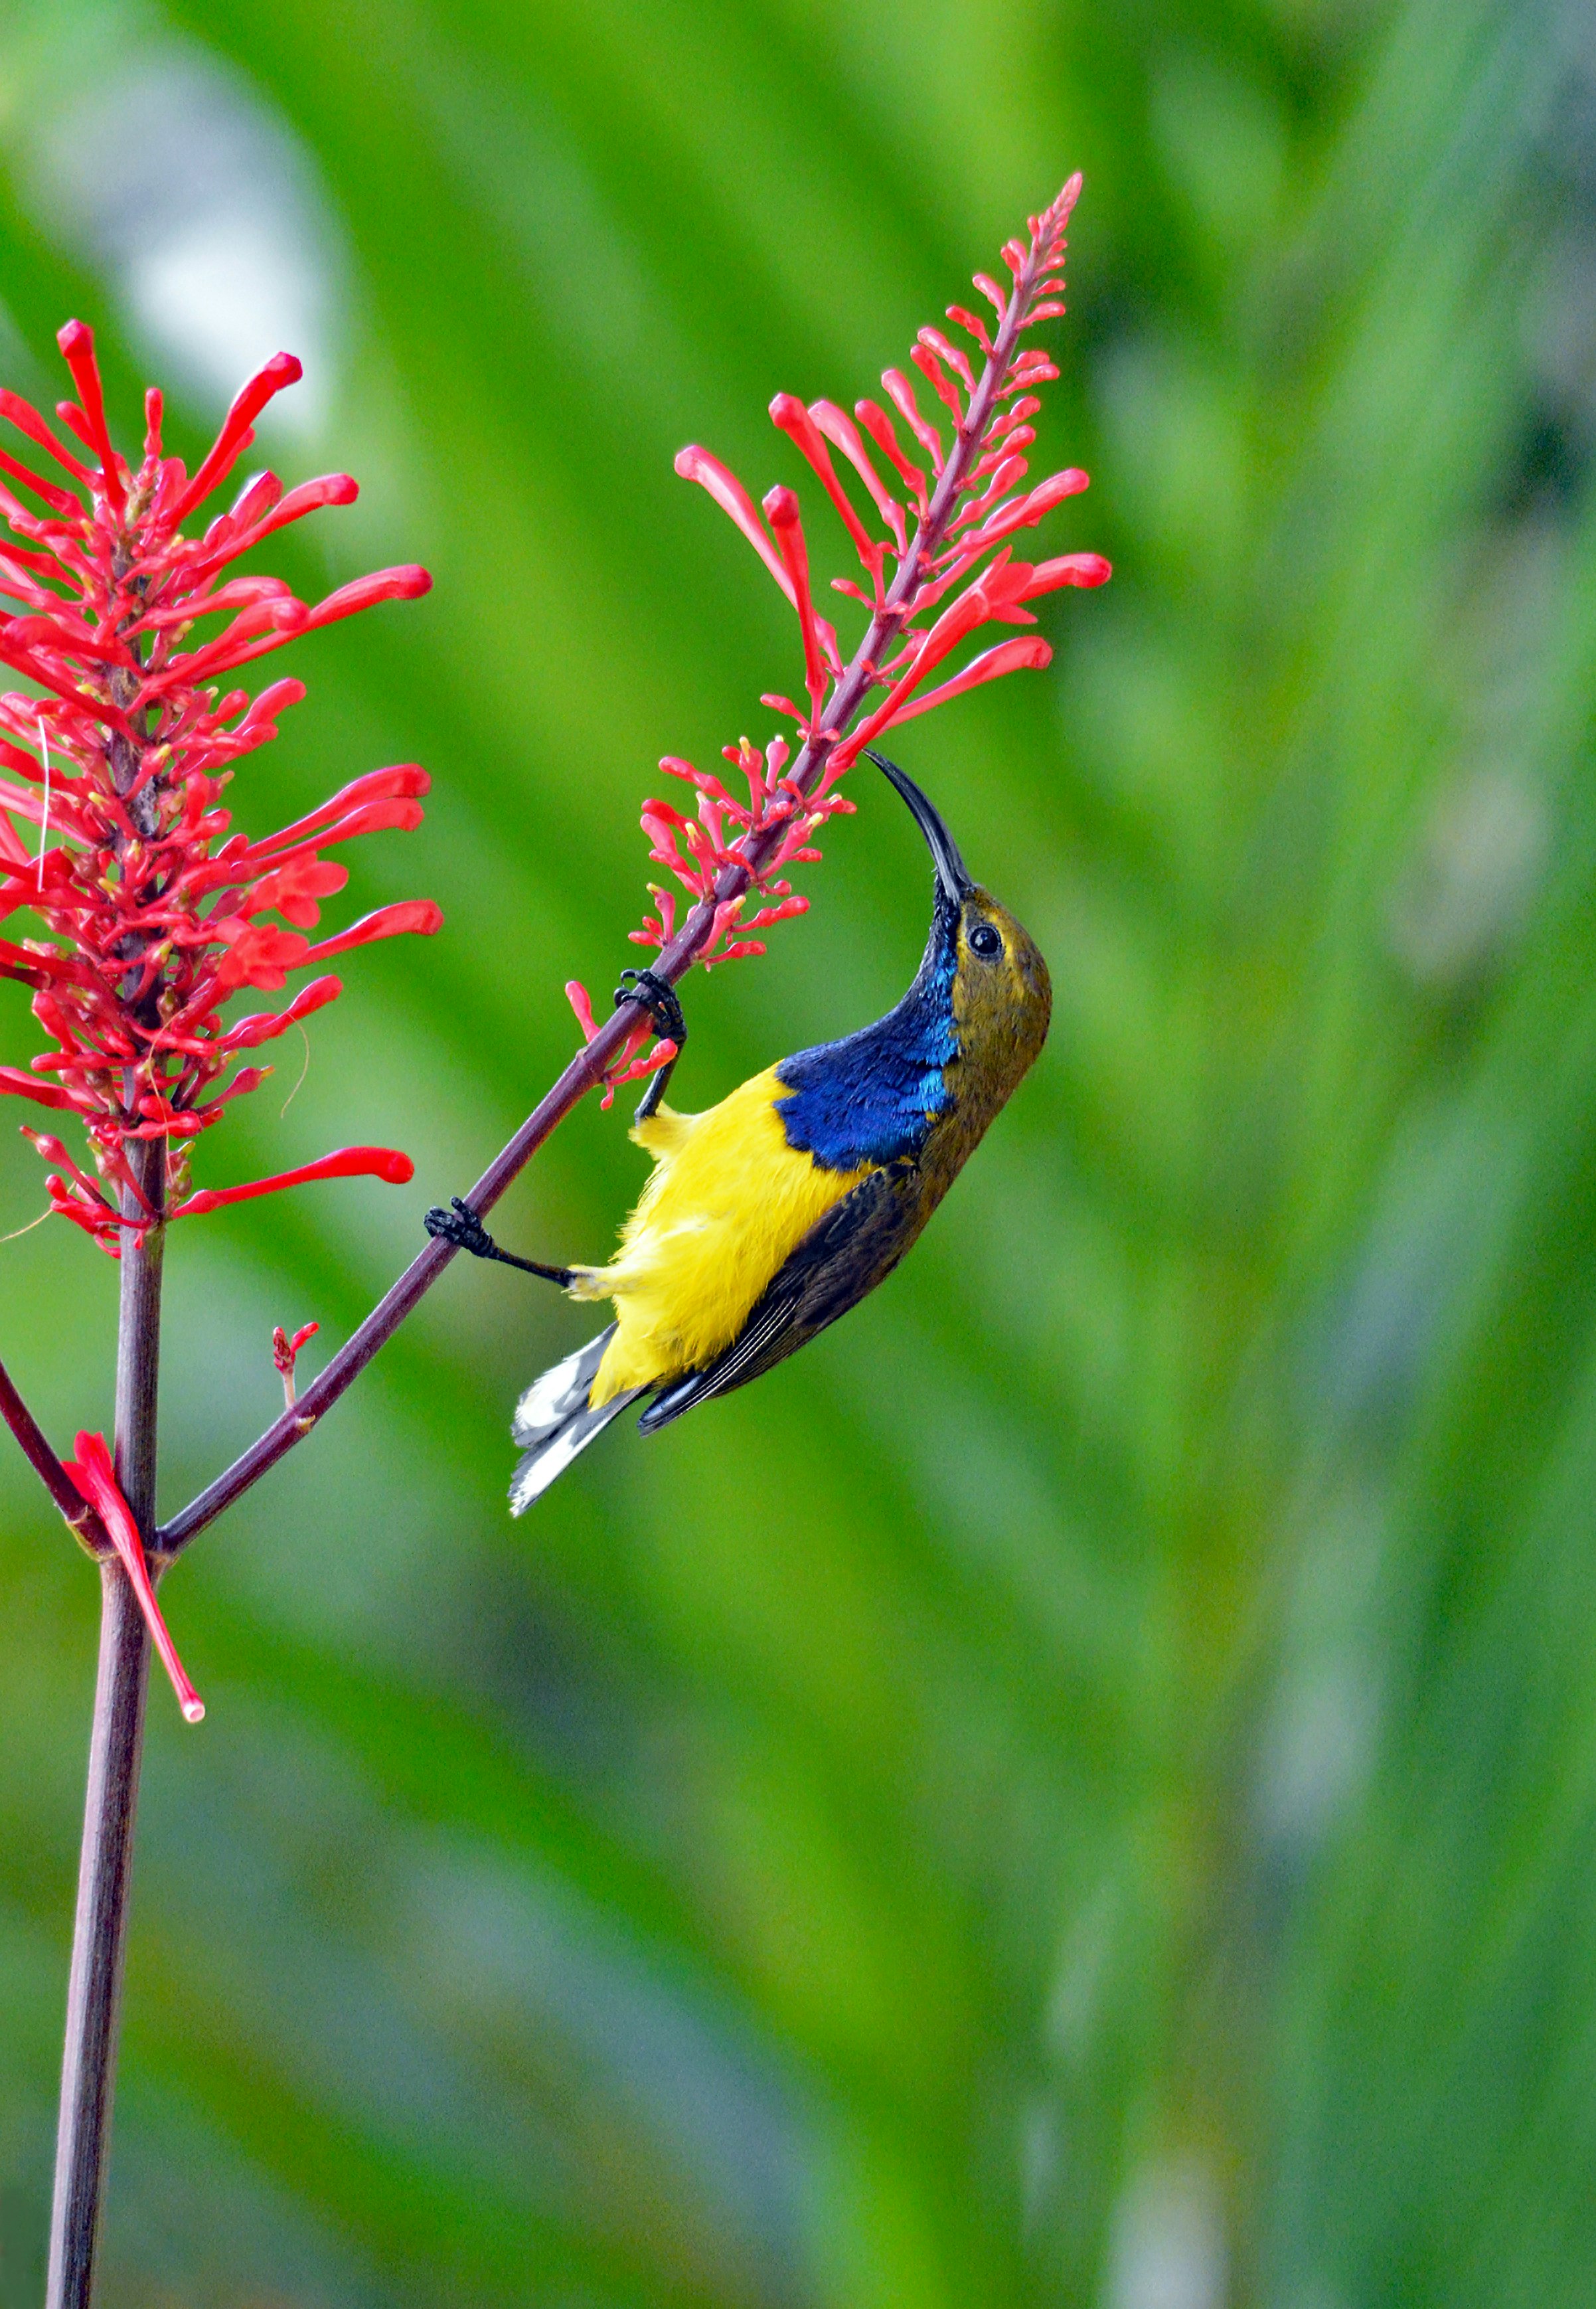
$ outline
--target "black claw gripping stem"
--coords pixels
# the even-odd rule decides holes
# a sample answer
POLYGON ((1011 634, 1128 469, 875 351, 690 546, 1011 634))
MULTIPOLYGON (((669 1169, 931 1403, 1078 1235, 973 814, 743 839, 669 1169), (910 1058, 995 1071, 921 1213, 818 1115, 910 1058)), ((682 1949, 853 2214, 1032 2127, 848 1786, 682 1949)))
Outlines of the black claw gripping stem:
POLYGON ((502 1250, 486 1230, 479 1215, 462 1198, 454 1197, 449 1211, 435 1206, 424 1215, 423 1225, 430 1237, 440 1238, 477 1257, 504 1263, 568 1288, 574 1278, 573 1270, 522 1258, 502 1250))
POLYGON ((634 1125, 645 1122, 657 1111, 686 1038, 686 1025, 680 1000, 670 984, 650 969, 624 970, 614 997, 615 1005, 632 1002, 644 1009, 657 1035, 676 1043, 676 1055, 653 1074, 634 1116, 634 1125))

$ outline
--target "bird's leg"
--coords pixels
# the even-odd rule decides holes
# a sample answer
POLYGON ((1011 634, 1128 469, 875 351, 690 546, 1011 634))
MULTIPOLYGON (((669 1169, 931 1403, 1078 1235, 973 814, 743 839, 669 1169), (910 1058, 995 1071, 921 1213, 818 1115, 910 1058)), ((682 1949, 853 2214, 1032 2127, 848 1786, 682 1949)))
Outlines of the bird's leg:
POLYGON ((454 1197, 450 1211, 436 1206, 426 1212, 423 1224, 429 1237, 440 1238, 477 1257, 503 1263, 569 1288, 574 1278, 574 1270, 522 1258, 502 1250, 486 1230, 479 1216, 462 1198, 454 1197))
POLYGON ((614 997, 616 1006, 631 1001, 644 1008, 658 1036, 676 1043, 676 1054, 653 1074, 634 1116, 634 1126, 645 1122, 657 1111, 686 1038, 686 1026, 681 1004, 673 988, 651 970, 624 970, 614 997))

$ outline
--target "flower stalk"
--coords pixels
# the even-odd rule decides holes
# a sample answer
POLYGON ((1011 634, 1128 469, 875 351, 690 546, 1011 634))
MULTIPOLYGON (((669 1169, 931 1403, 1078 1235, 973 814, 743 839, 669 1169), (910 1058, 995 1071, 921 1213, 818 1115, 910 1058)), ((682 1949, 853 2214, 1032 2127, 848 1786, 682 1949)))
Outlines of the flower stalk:
MULTIPOLYGON (((146 1608, 125 1552, 116 1550, 101 1563, 101 1626, 65 2037, 46 2309, 89 2309, 99 2244, 115 2076, 133 1851, 150 1658, 153 1596, 146 1608)), ((116 1396, 114 1486, 134 1523, 134 1542, 147 1552, 154 1533, 161 1287, 165 1229, 160 1221, 166 1151, 160 1139, 145 1139, 134 1149, 123 1203, 132 1223, 122 1248, 116 1396)))
POLYGON ((384 908, 316 944, 305 935, 348 874, 322 852, 361 832, 418 823, 426 775, 410 765, 374 773, 298 824, 256 841, 233 830, 222 797, 237 761, 275 735, 277 715, 304 694, 298 681, 280 680, 254 698, 219 681, 287 640, 383 601, 415 597, 430 581, 412 566, 359 579, 311 607, 274 577, 236 574, 236 563, 288 521, 355 496, 348 476, 329 476, 287 493, 270 472, 248 480, 231 508, 197 533, 184 525, 229 473, 269 398, 299 376, 298 363, 280 354, 243 389, 195 474, 162 449, 160 395, 148 395, 142 460, 130 465, 111 443, 91 331, 73 321, 57 341, 79 397, 56 411, 70 442, 15 393, 0 390, 0 413, 27 445, 23 457, 0 448, 0 663, 30 687, 0 694, 0 922, 30 916, 45 932, 0 940, 0 973, 27 986, 47 1045, 27 1068, 0 1067, 0 1091, 82 1127, 88 1168, 54 1132, 23 1127, 50 1169, 47 1202, 121 1265, 114 1446, 83 1432, 72 1462, 57 1458, 7 1375, 0 1372, 0 1412, 101 1571, 102 1621, 65 2043, 47 2298, 52 2309, 87 2309, 98 2250, 150 1650, 159 1648, 188 1722, 204 1715, 154 1598, 162 1562, 154 1547, 162 1263, 168 1225, 237 1198, 331 1177, 410 1178, 414 1165, 395 1149, 349 1147, 272 1180, 194 1190, 189 1172, 194 1146, 269 1069, 239 1060, 339 994, 337 978, 317 977, 282 1008, 228 1022, 223 1009, 243 988, 282 989, 288 976, 379 937, 439 927, 438 909, 421 900, 384 908))

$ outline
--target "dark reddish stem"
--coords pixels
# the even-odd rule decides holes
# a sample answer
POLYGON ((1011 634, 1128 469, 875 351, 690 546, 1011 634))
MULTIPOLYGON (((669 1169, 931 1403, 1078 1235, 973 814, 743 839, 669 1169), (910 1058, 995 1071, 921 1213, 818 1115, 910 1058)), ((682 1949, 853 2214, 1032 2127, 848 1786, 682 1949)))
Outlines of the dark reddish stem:
MULTIPOLYGON (((870 692, 876 670, 895 642, 928 564, 943 545, 974 454, 991 418, 1034 287, 1042 235, 1015 283, 1002 324, 927 512, 858 650, 832 688, 820 732, 805 742, 793 765, 792 778, 805 795, 813 791, 824 773, 826 758, 870 692)), ((453 1245, 433 1239, 303 1395, 230 1466, 155 1535, 161 1560, 172 1558, 309 1433, 418 1303, 455 1255, 453 1245)), ((629 1005, 606 1021, 474 1186, 466 1200, 486 1215, 546 1139, 619 1055, 636 1022, 629 1005)), ((743 837, 739 859, 722 869, 711 898, 698 903, 651 967, 673 984, 684 975, 711 938, 718 906, 747 893, 788 829, 780 823, 743 837)))
MULTIPOLYGON (((132 1858, 150 1650, 149 1630, 121 1561, 113 1555, 101 1563, 102 1618, 66 2019, 46 2309, 88 2309, 92 2290, 109 2135, 132 1858)), ((163 1225, 123 1228, 115 1444, 116 1476, 148 1548, 154 1531, 157 1411, 163 1225)), ((163 1206, 166 1142, 152 1139, 130 1145, 128 1158, 137 1187, 124 1189, 123 1215, 133 1220, 163 1206)))

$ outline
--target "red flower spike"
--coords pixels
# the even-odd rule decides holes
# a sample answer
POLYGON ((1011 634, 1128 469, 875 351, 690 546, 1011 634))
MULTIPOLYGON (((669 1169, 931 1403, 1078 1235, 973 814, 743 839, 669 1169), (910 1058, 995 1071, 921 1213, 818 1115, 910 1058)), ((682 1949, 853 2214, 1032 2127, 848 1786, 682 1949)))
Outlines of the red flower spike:
MULTIPOLYGON (((1048 561, 1014 561, 1008 541, 1086 486, 1075 466, 1024 489, 1040 385, 1057 373, 1048 352, 1024 342, 1025 331, 1060 310, 1065 228, 1082 186, 1077 175, 1031 223, 1031 240, 1006 245, 1013 291, 978 272, 974 284, 996 314, 996 329, 960 304, 947 307, 948 318, 979 347, 981 368, 938 327, 920 330, 910 356, 952 420, 952 439, 928 419, 903 368, 884 371, 886 393, 938 478, 935 492, 878 402, 859 400, 850 419, 836 402, 776 393, 771 417, 798 448, 839 516, 867 585, 847 574, 828 582, 868 613, 868 630, 845 666, 831 625, 818 617, 799 499, 788 487, 769 489, 761 511, 736 474, 698 445, 677 454, 677 472, 698 483, 749 540, 797 616, 809 709, 772 688, 762 703, 798 722, 797 755, 779 738, 763 753, 746 738, 722 753, 749 783, 746 807, 712 774, 672 754, 660 766, 696 792, 695 820, 652 796, 639 813, 651 853, 683 890, 691 911, 677 927, 677 893, 648 882, 653 908, 630 939, 661 952, 675 975, 694 960, 708 967, 765 949, 754 935, 805 912, 784 871, 817 861, 816 829, 853 804, 833 789, 869 740, 900 719, 927 713, 989 682, 1052 661, 1049 643, 1036 633, 983 646, 959 670, 946 663, 985 626, 1036 626, 1026 602, 1061 587, 1102 584, 1109 568, 1100 554, 1057 554, 1048 561), (833 449, 855 469, 893 542, 874 536, 833 465, 833 449), (877 454, 908 496, 908 510, 892 497, 877 454), (746 920, 743 907, 755 890, 764 903, 746 920), (897 562, 891 587, 884 586, 887 553, 897 562), (923 685, 939 666, 948 672, 934 689, 923 685)), ((634 1025, 605 1086, 662 1062, 665 1046, 637 1059, 645 1027, 634 1025)), ((574 981, 565 990, 589 1042, 596 1031, 588 996, 574 981)))
POLYGON ((170 1679, 185 1720, 192 1725, 202 1720, 206 1711, 183 1666, 157 1603, 136 1522, 116 1479, 111 1456, 102 1434, 80 1431, 75 1440, 76 1459, 63 1462, 65 1471, 85 1500, 95 1509, 110 1537, 131 1584, 154 1644, 170 1679))
POLYGON ((35 515, 0 483, 0 515, 22 543, 0 542, 0 583, 22 614, 0 617, 0 658, 44 696, 0 693, 0 921, 22 907, 42 917, 45 936, 24 945, 0 942, 0 975, 26 983, 48 1045, 29 1069, 0 1067, 0 1092, 79 1118, 104 1189, 54 1140, 30 1133, 49 1165, 48 1203, 115 1257, 127 1224, 116 1205, 131 1183, 129 1141, 168 1141, 168 1199, 189 1214, 211 1203, 185 1196, 188 1145, 265 1077, 241 1055, 301 1022, 342 990, 338 978, 324 973, 281 1008, 223 1025, 222 1005, 245 985, 280 989, 291 973, 384 936, 436 930, 442 916, 427 900, 385 907, 312 945, 324 906, 346 883, 346 869, 320 854, 366 832, 417 826, 427 777, 411 764, 373 772, 291 826, 253 839, 234 833, 221 799, 233 763, 275 735, 278 715, 305 695, 298 679, 272 682, 255 697, 217 679, 302 634, 384 601, 413 598, 427 588, 427 573, 410 565, 358 579, 309 608, 278 577, 235 574, 237 558, 289 521, 356 496, 349 475, 325 475, 286 492, 274 474, 256 474, 198 536, 180 528, 234 466, 262 406, 299 371, 287 355, 268 364, 237 399, 212 450, 193 479, 161 450, 161 397, 147 395, 144 457, 134 474, 111 442, 91 332, 74 322, 59 339, 78 396, 62 419, 94 463, 86 464, 24 401, 0 389, 0 412, 73 484, 66 489, 0 451, 0 465, 48 509, 35 515))

